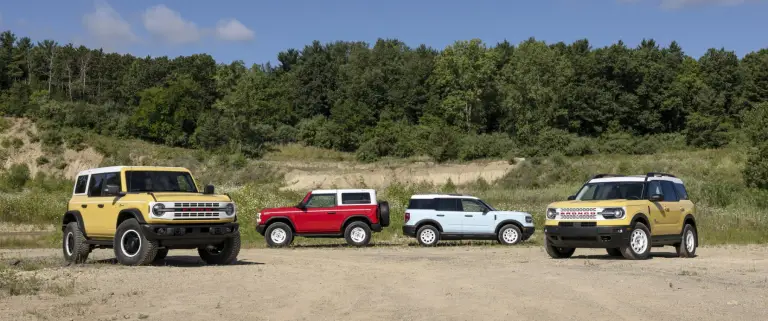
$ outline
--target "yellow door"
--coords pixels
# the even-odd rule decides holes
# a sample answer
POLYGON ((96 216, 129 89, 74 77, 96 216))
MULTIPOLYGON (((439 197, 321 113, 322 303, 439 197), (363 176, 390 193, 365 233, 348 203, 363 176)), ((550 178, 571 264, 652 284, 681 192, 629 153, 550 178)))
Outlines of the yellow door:
POLYGON ((120 172, 93 174, 89 185, 89 192, 87 206, 89 216, 86 221, 90 220, 94 237, 113 237, 116 229, 117 209, 116 196, 106 194, 107 186, 112 185, 121 186, 120 172))
POLYGON ((668 235, 672 233, 677 215, 674 212, 676 209, 679 214, 679 208, 675 206, 676 200, 672 201, 665 195, 664 190, 663 181, 654 180, 648 183, 648 196, 657 195, 662 195, 663 199, 664 200, 655 202, 651 201, 650 211, 651 217, 649 218, 653 224, 652 235, 668 235))

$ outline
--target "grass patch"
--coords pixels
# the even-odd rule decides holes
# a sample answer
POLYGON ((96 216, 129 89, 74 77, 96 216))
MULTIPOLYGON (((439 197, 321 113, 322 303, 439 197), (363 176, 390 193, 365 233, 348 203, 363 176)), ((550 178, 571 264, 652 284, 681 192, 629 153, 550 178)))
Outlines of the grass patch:
POLYGON ((298 160, 305 161, 355 161, 355 157, 354 153, 348 153, 311 146, 305 146, 301 144, 293 143, 292 144, 280 145, 275 147, 264 155, 263 159, 270 161, 294 161, 298 160))

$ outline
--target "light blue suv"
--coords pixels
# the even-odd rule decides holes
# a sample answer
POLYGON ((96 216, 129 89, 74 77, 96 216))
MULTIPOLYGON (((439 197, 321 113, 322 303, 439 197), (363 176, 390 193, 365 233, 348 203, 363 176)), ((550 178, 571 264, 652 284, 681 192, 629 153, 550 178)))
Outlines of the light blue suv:
POLYGON ((437 244, 440 239, 448 240, 467 239, 496 239, 502 244, 513 245, 526 240, 534 233, 534 227, 532 215, 524 212, 497 210, 480 199, 469 195, 453 194, 421 194, 412 196, 405 214, 405 222, 403 228, 403 234, 408 236, 415 237, 421 245, 430 246, 437 244))

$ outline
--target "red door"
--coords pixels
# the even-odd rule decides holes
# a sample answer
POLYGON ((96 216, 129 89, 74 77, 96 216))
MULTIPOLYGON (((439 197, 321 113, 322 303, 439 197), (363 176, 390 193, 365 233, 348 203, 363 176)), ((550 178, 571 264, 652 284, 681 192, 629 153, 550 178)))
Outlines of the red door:
POLYGON ((339 232, 343 213, 337 212, 336 193, 313 193, 305 203, 305 208, 303 213, 297 214, 301 216, 301 220, 304 226, 302 228, 296 227, 300 232, 309 233, 320 233, 339 232))

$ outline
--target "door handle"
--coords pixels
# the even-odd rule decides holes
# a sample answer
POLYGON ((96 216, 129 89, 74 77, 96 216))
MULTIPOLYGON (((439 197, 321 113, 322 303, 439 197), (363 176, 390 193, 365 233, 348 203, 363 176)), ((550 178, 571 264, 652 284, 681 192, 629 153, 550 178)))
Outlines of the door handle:
POLYGON ((681 208, 680 210, 681 212, 685 212, 687 210, 685 208, 681 208))
POLYGON ((665 211, 669 212, 671 210, 669 208, 665 208, 665 211))
POLYGON ((82 204, 81 207, 83 208, 87 208, 87 205, 86 204, 82 204))
POLYGON ((336 212, 327 212, 327 214, 336 214, 336 212))
POLYGON ((474 215, 465 215, 465 217, 471 217, 474 215))
POLYGON ((97 205, 99 208, 103 208, 104 206, 104 204, 99 204, 97 205))
POLYGON ((444 217, 446 215, 442 214, 437 214, 436 216, 440 217, 444 217))

